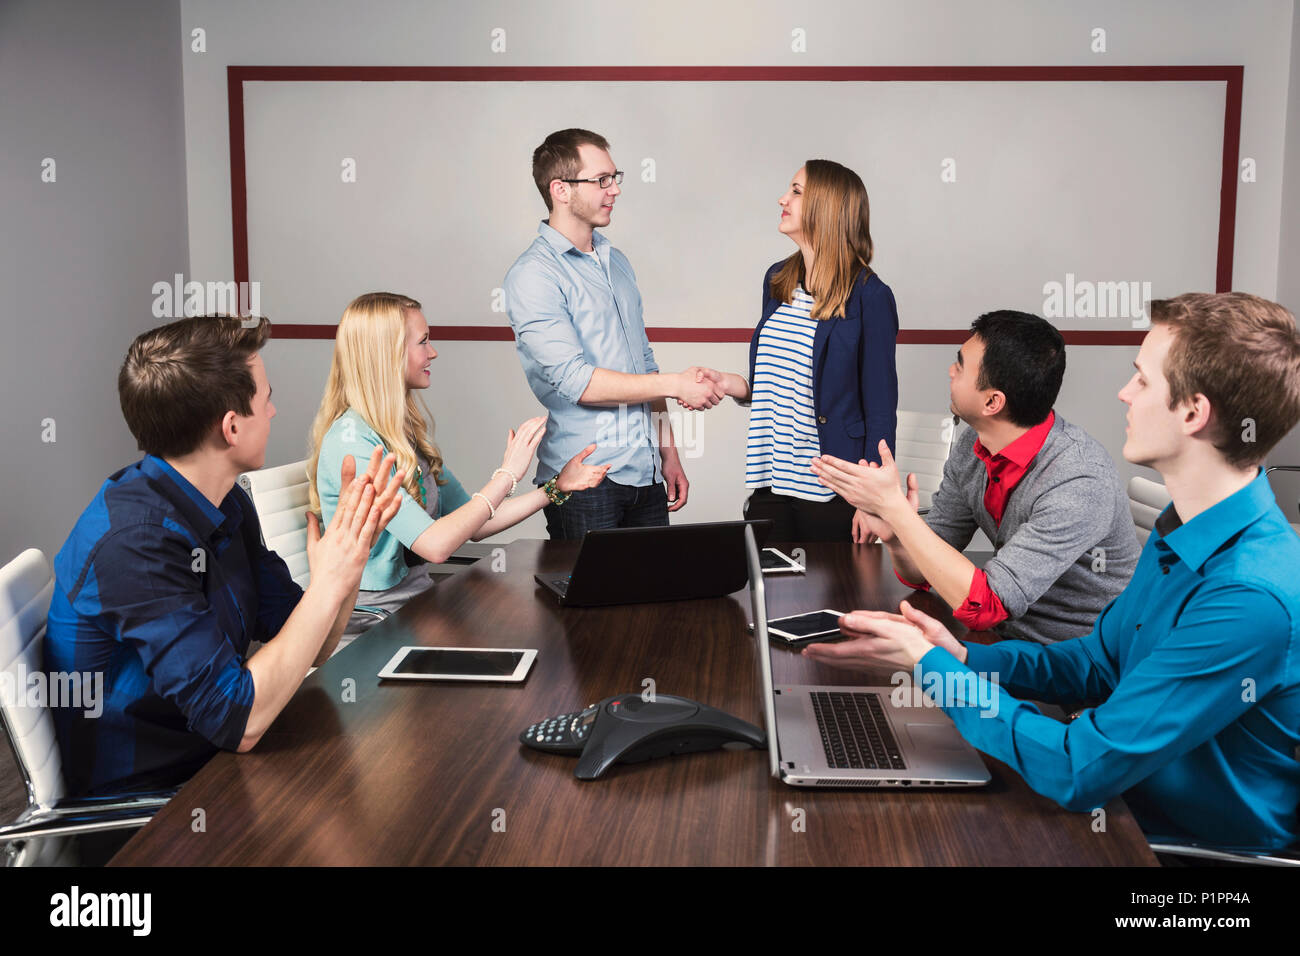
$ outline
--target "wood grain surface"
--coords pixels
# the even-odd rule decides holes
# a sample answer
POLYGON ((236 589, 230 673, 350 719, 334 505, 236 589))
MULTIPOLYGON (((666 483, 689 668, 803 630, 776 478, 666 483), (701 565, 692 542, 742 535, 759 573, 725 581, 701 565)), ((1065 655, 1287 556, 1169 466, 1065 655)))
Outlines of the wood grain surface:
MULTIPOLYGON (((309 678, 253 752, 219 754, 113 859, 113 865, 1157 865, 1137 825, 1120 799, 1109 803, 1101 831, 1092 814, 1072 813, 1032 792, 1010 768, 985 756, 994 780, 976 790, 816 790, 791 788, 769 777, 765 752, 715 751, 615 767, 601 780, 583 783, 573 776, 575 759, 525 749, 516 738, 530 723, 619 693, 640 692, 649 677, 658 693, 694 698, 762 726, 760 684, 747 589, 725 598, 597 609, 563 609, 532 580, 536 571, 568 571, 577 545, 525 540, 450 577, 331 658, 309 678), (523 684, 381 682, 375 675, 400 646, 537 647, 537 661, 523 684)), ((808 573, 766 577, 769 618, 821 608, 893 608, 910 592, 896 580, 880 546, 805 544, 808 573)), ((774 646, 775 681, 834 684, 889 684, 889 672, 869 675, 831 669, 774 646)), ((963 633, 937 598, 916 594, 914 601, 963 633)))

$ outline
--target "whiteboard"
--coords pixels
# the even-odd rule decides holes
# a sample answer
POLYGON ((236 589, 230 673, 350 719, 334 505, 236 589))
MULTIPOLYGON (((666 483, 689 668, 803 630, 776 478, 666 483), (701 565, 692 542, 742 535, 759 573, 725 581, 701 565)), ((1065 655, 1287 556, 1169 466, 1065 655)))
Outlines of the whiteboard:
MULTIPOLYGON (((778 230, 778 202, 795 170, 808 158, 831 158, 858 171, 870 194, 876 270, 895 292, 904 329, 960 329, 992 307, 1043 312, 1047 282, 1149 282, 1153 296, 1214 289, 1225 100, 1221 81, 617 81, 251 81, 243 85, 250 278, 260 282, 262 310, 279 324, 336 322, 347 301, 364 291, 389 290, 420 298, 431 325, 500 326, 508 324, 497 292, 507 269, 532 240, 546 209, 531 179, 531 152, 552 130, 579 125, 607 136, 615 163, 628 174, 605 235, 627 254, 637 274, 649 327, 752 327, 758 318, 764 268, 796 249, 778 230), (356 182, 342 182, 343 161, 355 162, 356 182)), ((1062 329, 1128 330, 1129 320, 1094 316, 1052 319, 1062 329)))

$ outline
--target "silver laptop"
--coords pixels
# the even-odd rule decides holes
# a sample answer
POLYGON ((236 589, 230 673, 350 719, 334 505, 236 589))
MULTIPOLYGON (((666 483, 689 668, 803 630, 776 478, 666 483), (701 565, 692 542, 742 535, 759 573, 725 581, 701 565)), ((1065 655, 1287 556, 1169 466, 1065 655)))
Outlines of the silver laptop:
POLYGON ((922 706, 909 683, 906 694, 896 694, 896 687, 773 685, 764 585, 758 548, 750 528, 744 529, 761 679, 771 775, 794 787, 974 787, 986 785, 992 777, 974 748, 963 739, 950 718, 938 707, 922 706))

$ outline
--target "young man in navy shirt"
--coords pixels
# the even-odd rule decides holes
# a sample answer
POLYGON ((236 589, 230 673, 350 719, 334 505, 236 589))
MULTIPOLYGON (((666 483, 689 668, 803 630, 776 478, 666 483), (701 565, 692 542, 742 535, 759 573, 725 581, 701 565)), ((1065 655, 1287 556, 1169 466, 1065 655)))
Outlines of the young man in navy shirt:
POLYGON ((1032 788, 1072 810, 1090 810, 1121 794, 1150 838, 1252 849, 1280 849, 1300 840, 1300 759, 1300 537, 1290 528, 1259 465, 1275 444, 1300 421, 1300 340, 1293 315, 1275 303, 1241 293, 1185 295, 1151 303, 1152 326, 1135 361, 1136 373, 1118 396, 1128 407, 1125 459, 1158 470, 1173 500, 1157 519, 1129 586, 1105 608, 1089 635, 1049 646, 1010 640, 987 646, 956 641, 942 625, 903 602, 902 615, 857 611, 840 619, 849 641, 805 649, 809 657, 848 667, 895 665, 911 670, 972 744, 1015 768, 1032 788), (1085 709, 1070 723, 1057 723, 1017 696, 1085 709))
POLYGON ((254 747, 312 667, 331 654, 351 613, 369 549, 398 508, 401 473, 387 477, 395 459, 378 447, 362 476, 350 457, 342 468, 345 501, 322 536, 316 515, 308 515, 307 552, 312 578, 305 592, 293 581, 283 560, 265 547, 253 503, 236 483, 239 473, 262 468, 274 405, 259 351, 271 332, 266 318, 250 328, 234 317, 183 319, 138 336, 128 352, 118 380, 121 410, 145 457, 111 476, 79 519, 54 563, 56 578, 44 647, 47 671, 104 674, 105 704, 95 719, 76 709, 56 709, 54 718, 69 795, 104 794, 171 786, 183 782, 219 749, 245 752, 254 747), (246 655, 254 640, 269 642, 252 657, 246 655))

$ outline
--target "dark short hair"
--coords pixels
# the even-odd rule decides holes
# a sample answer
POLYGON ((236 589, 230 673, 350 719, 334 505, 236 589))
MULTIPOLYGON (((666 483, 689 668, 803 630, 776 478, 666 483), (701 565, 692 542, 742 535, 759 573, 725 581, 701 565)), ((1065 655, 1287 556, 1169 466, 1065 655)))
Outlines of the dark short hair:
POLYGON ((1028 313, 1009 310, 999 310, 983 314, 971 324, 971 331, 979 337, 984 345, 984 353, 976 385, 978 389, 998 389, 1006 396, 1006 416, 1015 426, 1030 427, 1039 424, 1047 417, 1058 396, 1066 365, 1065 342, 1059 331, 1042 317, 1028 313))
POLYGON ((182 457, 203 445, 229 410, 245 416, 252 414, 251 402, 257 391, 248 363, 270 337, 270 322, 263 317, 247 328, 238 317, 208 316, 182 319, 140 334, 132 343, 119 372, 118 389, 123 416, 141 451, 161 457, 182 457))
POLYGON ((1148 311, 1153 324, 1166 324, 1174 337, 1162 369, 1169 384, 1170 409, 1200 393, 1208 398, 1212 414, 1207 436, 1229 464, 1240 469, 1263 461, 1270 450, 1300 421, 1300 336, 1294 316, 1280 304, 1242 292, 1184 294, 1171 299, 1151 301, 1148 311))
POLYGON ((534 180, 549 212, 553 207, 549 186, 556 179, 575 179, 581 169, 580 146, 586 144, 608 151, 609 143, 603 136, 585 129, 571 128, 551 133, 533 153, 532 167, 534 180))

